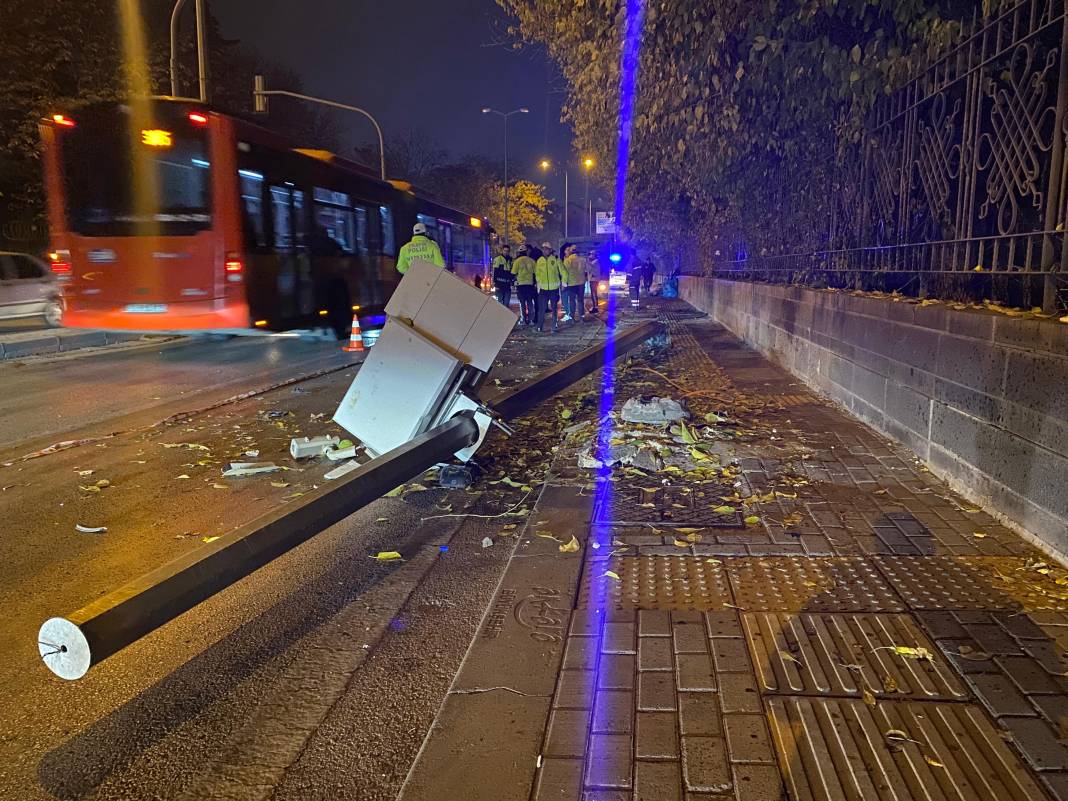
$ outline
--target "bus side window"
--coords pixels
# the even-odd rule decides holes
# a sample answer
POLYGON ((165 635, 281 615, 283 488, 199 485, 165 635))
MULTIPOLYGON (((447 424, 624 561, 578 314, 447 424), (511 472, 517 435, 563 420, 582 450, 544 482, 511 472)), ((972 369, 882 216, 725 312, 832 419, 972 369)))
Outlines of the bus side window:
POLYGON ((455 266, 452 249, 452 237, 453 231, 452 226, 446 223, 442 225, 442 234, 441 251, 447 268, 451 270, 455 266))
POLYGON ((263 198, 263 177, 257 173, 245 170, 239 170, 240 186, 242 205, 241 210, 245 249, 264 249, 267 245, 263 198))
POLYGON ((292 189, 293 209, 294 231, 294 243, 297 248, 304 248, 307 244, 307 235, 308 225, 304 200, 304 191, 297 189, 292 189))
POLYGON ((277 250, 288 250, 292 248, 294 243, 292 221, 290 210, 290 188, 282 186, 271 186, 270 191, 272 206, 273 238, 273 247, 277 250))
POLYGON ((355 206, 357 238, 359 253, 366 255, 371 251, 368 235, 368 209, 363 206, 355 206))
POLYGON ((393 217, 392 211, 388 206, 380 206, 379 209, 382 226, 383 238, 382 252, 387 255, 393 256, 396 252, 395 247, 393 217))
POLYGON ((456 263, 465 263, 465 256, 467 233, 467 229, 461 226, 455 226, 453 233, 453 258, 456 263))

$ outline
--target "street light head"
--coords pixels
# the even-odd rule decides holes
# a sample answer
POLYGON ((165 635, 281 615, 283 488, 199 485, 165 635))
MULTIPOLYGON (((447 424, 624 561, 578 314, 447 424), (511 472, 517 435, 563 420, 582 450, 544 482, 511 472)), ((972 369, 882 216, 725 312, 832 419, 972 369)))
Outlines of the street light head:
POLYGON ((592 158, 588 157, 584 159, 583 164, 586 169, 589 169, 593 167, 595 162, 592 158))
POLYGON ((540 163, 540 168, 544 170, 548 170, 551 166, 551 162, 547 159, 543 159, 540 163))
POLYGON ((485 114, 486 113, 491 113, 492 109, 488 107, 485 107, 481 109, 481 113, 485 114))
POLYGON ((529 109, 525 107, 522 107, 517 110, 521 113, 529 113, 529 109))

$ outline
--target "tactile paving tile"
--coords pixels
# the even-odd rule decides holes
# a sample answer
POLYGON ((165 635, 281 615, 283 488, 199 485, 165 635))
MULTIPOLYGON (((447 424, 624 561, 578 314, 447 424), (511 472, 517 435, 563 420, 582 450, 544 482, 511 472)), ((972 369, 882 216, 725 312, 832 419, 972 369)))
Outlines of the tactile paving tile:
POLYGON ((934 645, 922 632, 911 616, 899 614, 804 614, 752 612, 743 614, 743 623, 761 686, 768 693, 861 697, 865 689, 876 697, 934 700, 960 700, 968 697, 968 692, 934 645), (932 659, 913 659, 895 652, 895 646, 926 649, 932 659))
POLYGON ((648 488, 632 485, 628 487, 617 487, 602 500, 595 513, 594 522, 625 525, 629 524, 654 523, 669 525, 733 528, 745 528, 740 511, 724 514, 713 511, 717 502, 718 494, 712 490, 692 489, 684 487, 648 488))
POLYGON ((902 612, 907 609, 897 594, 869 561, 860 557, 822 558, 803 557, 752 557, 727 560, 727 568, 736 602, 745 611, 831 612, 902 612))
POLYGON ((642 556, 638 557, 614 557, 607 561, 587 563, 581 580, 577 608, 582 608, 713 611, 725 609, 732 601, 728 580, 722 565, 714 564, 703 558, 660 556, 642 556), (608 571, 619 575, 618 580, 609 576, 608 571))
POLYGON ((1049 798, 977 706, 963 703, 880 702, 873 708, 858 700, 776 697, 768 700, 769 718, 788 796, 796 801, 930 801, 940 799, 959 801, 1042 801, 1049 798), (897 730, 909 739, 895 739, 886 733, 897 730))
POLYGON ((1027 568, 1027 560, 1014 557, 963 557, 931 556, 917 557, 899 556, 887 557, 879 556, 873 560, 911 609, 928 611, 949 610, 1068 611, 1068 586, 1056 586, 1053 579, 1027 568))

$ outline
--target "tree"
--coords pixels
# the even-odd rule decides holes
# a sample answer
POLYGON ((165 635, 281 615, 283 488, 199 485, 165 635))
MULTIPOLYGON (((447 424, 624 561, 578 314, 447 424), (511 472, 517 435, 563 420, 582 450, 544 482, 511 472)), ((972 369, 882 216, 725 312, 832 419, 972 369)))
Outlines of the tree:
POLYGON ((512 183, 507 189, 508 207, 508 225, 505 229, 504 211, 506 194, 502 184, 494 183, 491 188, 486 209, 486 215, 497 231, 502 241, 520 245, 526 241, 527 235, 541 230, 545 223, 545 212, 549 205, 549 199, 544 195, 545 190, 543 186, 527 180, 519 180, 512 183))
MULTIPOLYGON (((867 117, 876 100, 900 84, 928 48, 936 48, 959 29, 951 18, 974 5, 956 0, 805 0, 795 3, 754 3, 749 0, 664 0, 645 4, 623 221, 637 238, 656 244, 666 252, 739 248, 755 252, 826 245, 833 204, 840 194, 867 117)), ((513 34, 529 42, 543 44, 558 65, 570 89, 563 116, 575 130, 576 150, 593 154, 614 176, 619 134, 620 54, 628 7, 642 6, 625 0, 497 0, 518 19, 513 34)), ((998 0, 987 0, 983 9, 990 14, 998 0)))

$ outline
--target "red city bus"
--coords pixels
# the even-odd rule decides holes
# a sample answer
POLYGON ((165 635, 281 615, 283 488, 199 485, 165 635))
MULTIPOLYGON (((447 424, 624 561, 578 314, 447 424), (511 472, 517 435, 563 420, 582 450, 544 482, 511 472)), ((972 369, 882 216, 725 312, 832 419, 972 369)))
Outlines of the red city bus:
POLYGON ((382 310, 400 276, 395 271, 396 253, 417 220, 425 223, 440 245, 448 268, 465 275, 486 272, 491 230, 484 221, 422 198, 404 184, 383 182, 362 166, 321 151, 297 150, 269 130, 187 100, 153 99, 128 103, 97 103, 44 121, 41 126, 52 248, 52 269, 63 283, 67 307, 62 324, 74 327, 151 331, 220 332, 278 331, 330 325, 339 337, 347 337, 354 309, 358 309, 362 326, 373 330, 383 324, 382 310))

